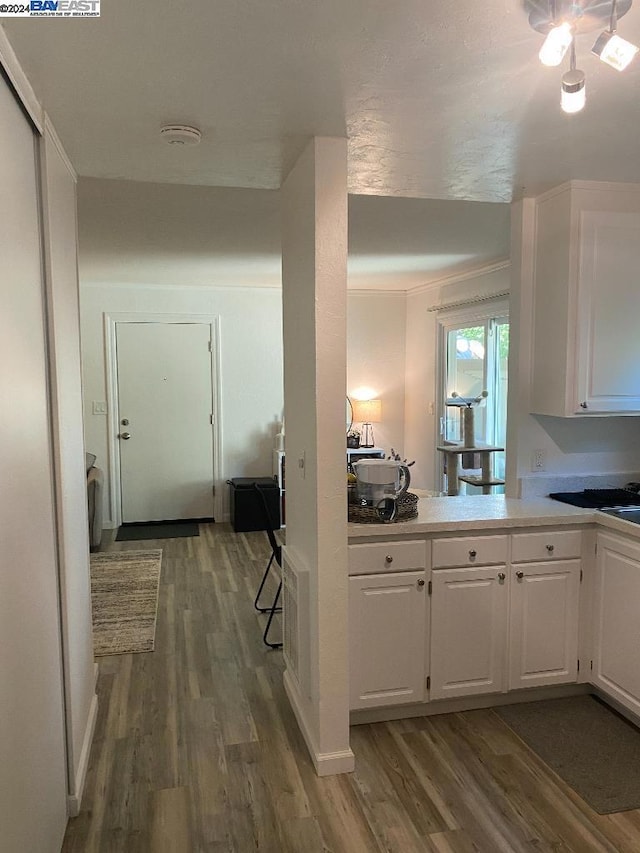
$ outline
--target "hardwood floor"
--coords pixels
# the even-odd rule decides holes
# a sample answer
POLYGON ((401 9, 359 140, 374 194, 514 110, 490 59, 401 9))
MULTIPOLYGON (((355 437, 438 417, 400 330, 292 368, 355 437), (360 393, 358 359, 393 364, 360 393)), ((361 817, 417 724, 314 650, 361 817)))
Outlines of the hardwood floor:
POLYGON ((420 850, 435 853, 515 853, 526 851, 637 853, 640 849, 640 810, 599 817, 531 752, 491 710, 479 711, 352 727, 351 738, 357 764, 355 773, 322 779, 316 776, 282 688, 282 652, 267 649, 260 640, 265 617, 254 613, 252 602, 269 550, 264 533, 234 534, 228 524, 202 525, 200 538, 113 543, 108 550, 164 549, 155 652, 100 658, 99 692, 100 708, 82 812, 68 824, 63 853, 251 853, 321 853, 413 853, 420 850))

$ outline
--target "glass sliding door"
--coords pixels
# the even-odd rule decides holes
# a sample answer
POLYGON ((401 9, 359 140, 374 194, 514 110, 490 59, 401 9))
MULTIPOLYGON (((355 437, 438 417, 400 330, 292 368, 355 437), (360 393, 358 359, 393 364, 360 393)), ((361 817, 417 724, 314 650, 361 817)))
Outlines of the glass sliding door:
MULTIPOLYGON (((474 398, 486 391, 488 396, 475 408, 475 443, 505 447, 506 427, 508 371, 509 321, 504 302, 491 312, 479 313, 477 309, 459 313, 456 318, 441 319, 444 349, 442 362, 443 368, 442 385, 444 396, 441 423, 440 443, 458 442, 462 440, 462 413, 459 407, 445 405, 446 401, 452 401, 455 397, 474 398)), ((505 479, 505 451, 493 453, 493 470, 496 478, 505 479)), ((464 456, 465 474, 481 473, 470 465, 480 464, 477 454, 464 456)), ((480 488, 466 484, 466 493, 480 493, 480 488)), ((444 459, 442 465, 441 489, 445 487, 444 459)), ((504 492, 504 486, 495 486, 492 493, 504 492)))

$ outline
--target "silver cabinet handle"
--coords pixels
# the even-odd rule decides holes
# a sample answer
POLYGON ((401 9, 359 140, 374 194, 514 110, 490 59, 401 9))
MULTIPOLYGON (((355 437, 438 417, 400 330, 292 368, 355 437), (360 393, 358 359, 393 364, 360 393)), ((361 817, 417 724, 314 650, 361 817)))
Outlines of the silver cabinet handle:
POLYGON ((502 583, 505 581, 506 577, 505 573, 501 572, 497 575, 499 582, 502 583))
POLYGON ((550 553, 552 553, 554 550, 554 545, 552 544, 547 544, 546 546, 546 550, 550 553))
POLYGON ((387 564, 391 564, 393 561, 393 557, 390 555, 386 555, 385 560, 385 561, 387 564))
POLYGON ((124 440, 129 440, 131 436, 132 435, 128 432, 124 432, 120 434, 119 435, 118 437, 124 440))
POLYGON ((524 576, 524 572, 520 571, 516 571, 516 576, 518 580, 522 580, 524 576))
POLYGON ((474 549, 470 550, 469 551, 469 557, 470 559, 474 559, 477 555, 477 554, 476 550, 472 550, 474 549))
POLYGON ((417 582, 417 586, 420 588, 424 587, 425 585, 425 580, 423 579, 419 579, 417 582))

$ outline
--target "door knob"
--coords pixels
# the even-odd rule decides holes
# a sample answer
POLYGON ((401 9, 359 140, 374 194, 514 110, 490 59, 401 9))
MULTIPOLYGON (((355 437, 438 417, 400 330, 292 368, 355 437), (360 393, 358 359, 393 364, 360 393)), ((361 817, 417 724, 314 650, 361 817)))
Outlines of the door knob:
POLYGON ((124 432, 120 434, 119 433, 119 438, 123 439, 124 440, 129 440, 131 436, 132 435, 128 432, 124 432))

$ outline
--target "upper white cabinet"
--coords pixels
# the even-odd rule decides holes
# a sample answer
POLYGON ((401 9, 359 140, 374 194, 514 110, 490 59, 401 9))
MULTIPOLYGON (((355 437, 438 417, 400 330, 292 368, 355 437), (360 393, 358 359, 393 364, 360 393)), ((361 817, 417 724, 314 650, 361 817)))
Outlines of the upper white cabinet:
POLYGON ((533 413, 567 417, 576 415, 640 413, 640 336, 637 332, 637 319, 640 314, 640 289, 636 283, 640 264, 640 186, 570 182, 536 199, 534 247, 534 320, 532 358, 531 409, 533 413))

